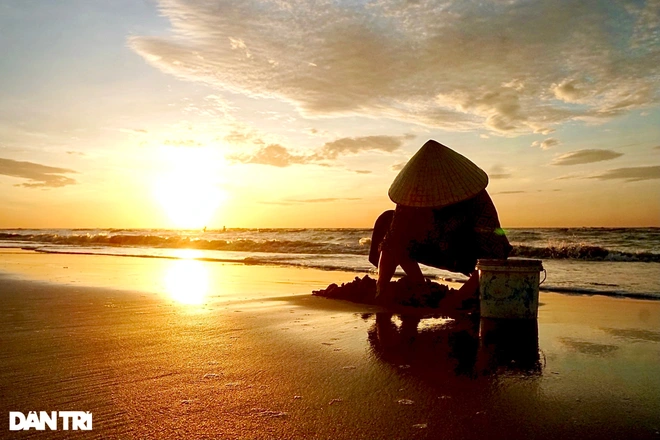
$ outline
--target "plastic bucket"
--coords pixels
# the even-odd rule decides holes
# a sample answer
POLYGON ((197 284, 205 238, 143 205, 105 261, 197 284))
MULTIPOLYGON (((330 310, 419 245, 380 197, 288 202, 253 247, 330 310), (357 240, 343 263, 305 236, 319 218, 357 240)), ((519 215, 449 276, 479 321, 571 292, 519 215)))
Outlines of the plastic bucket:
POLYGON ((540 272, 544 271, 541 260, 529 259, 479 259, 476 266, 479 271, 480 312, 482 317, 487 318, 514 319, 536 319, 538 314, 538 304, 540 277, 540 272))

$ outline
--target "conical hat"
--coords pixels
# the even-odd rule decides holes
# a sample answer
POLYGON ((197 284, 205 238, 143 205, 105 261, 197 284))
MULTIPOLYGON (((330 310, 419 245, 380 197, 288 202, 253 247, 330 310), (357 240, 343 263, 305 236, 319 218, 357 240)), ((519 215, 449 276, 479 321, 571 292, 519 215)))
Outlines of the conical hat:
POLYGON ((471 161, 465 157, 449 148, 433 140, 429 140, 422 147, 408 162, 393 181, 388 193, 391 200, 397 204, 413 207, 444 207, 471 198, 487 187, 488 181, 488 175, 471 161))

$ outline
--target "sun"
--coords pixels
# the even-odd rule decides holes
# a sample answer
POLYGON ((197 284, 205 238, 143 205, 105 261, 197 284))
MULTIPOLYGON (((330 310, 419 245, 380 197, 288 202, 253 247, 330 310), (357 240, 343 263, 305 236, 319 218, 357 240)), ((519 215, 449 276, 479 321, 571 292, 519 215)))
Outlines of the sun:
POLYGON ((207 225, 219 206, 222 198, 222 193, 205 179, 187 172, 179 172, 162 178, 156 186, 156 196, 158 200, 174 227, 186 229, 202 228, 207 225))
POLYGON ((168 217, 173 227, 183 229, 194 229, 206 227, 221 204, 226 198, 226 193, 217 186, 215 172, 210 165, 210 161, 198 153, 184 152, 175 152, 171 158, 170 166, 154 180, 154 195, 168 217))

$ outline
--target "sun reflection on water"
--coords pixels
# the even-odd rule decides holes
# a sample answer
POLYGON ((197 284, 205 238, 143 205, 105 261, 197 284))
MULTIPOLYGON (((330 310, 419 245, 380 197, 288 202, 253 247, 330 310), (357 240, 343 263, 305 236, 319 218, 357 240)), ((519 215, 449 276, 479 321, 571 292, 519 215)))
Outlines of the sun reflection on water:
POLYGON ((207 297, 209 290, 209 273, 205 263, 191 259, 173 260, 165 273, 164 280, 165 288, 169 296, 178 303, 190 305, 200 305, 204 303, 207 297))

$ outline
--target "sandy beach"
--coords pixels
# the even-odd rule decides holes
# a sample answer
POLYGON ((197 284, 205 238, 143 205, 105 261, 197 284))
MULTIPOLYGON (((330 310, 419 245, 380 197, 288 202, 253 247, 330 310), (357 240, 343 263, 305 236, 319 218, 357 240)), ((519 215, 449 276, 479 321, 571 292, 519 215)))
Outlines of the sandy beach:
POLYGON ((312 290, 355 278, 353 273, 179 260, 43 254, 10 249, 0 252, 0 404, 4 418, 0 438, 280 439, 469 438, 660 438, 660 302, 542 292, 538 322, 510 326, 477 319, 449 320, 439 316, 393 315, 379 308, 310 296, 312 290), (8 431, 9 411, 90 411, 93 415, 93 431, 8 431))

